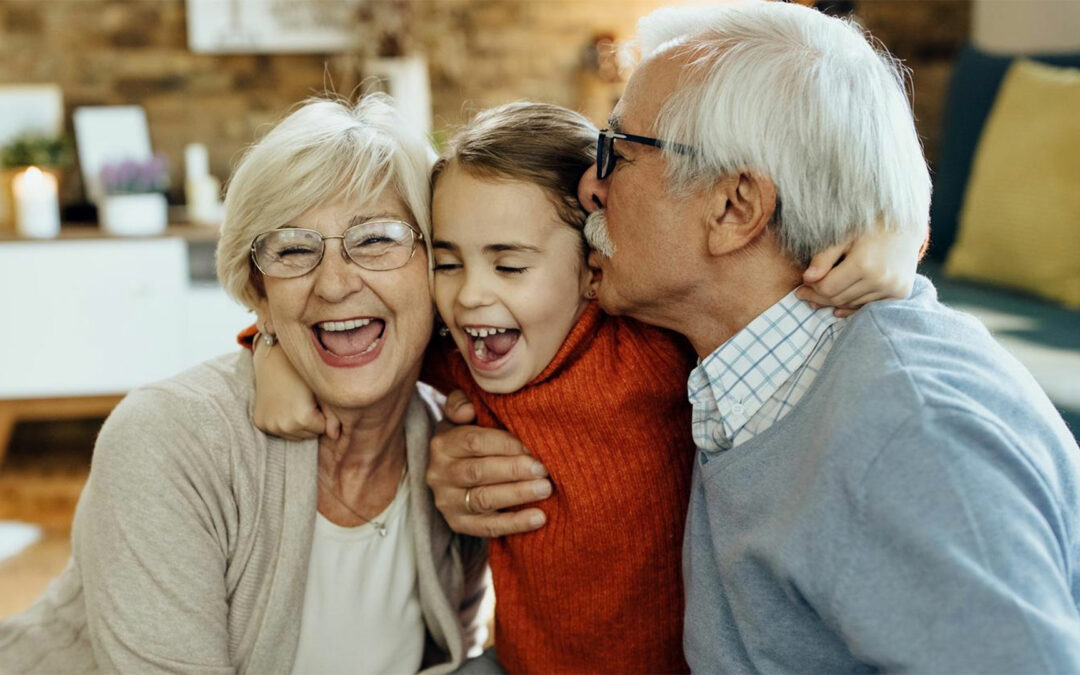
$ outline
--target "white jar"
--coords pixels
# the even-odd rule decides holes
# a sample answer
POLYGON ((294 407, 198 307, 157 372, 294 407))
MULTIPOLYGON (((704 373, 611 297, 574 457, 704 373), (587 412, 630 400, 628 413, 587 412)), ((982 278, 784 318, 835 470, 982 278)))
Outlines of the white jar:
POLYGON ((163 233, 168 223, 168 205, 164 193, 149 193, 114 195, 106 196, 102 201, 99 208, 99 220, 104 231, 111 234, 125 236, 143 236, 163 233))

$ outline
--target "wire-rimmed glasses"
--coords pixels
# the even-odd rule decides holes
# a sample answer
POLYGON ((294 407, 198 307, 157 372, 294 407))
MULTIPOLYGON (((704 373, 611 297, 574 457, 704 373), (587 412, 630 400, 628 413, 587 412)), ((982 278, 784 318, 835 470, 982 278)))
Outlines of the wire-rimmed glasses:
POLYGON ((385 271, 400 268, 409 262, 423 236, 414 226, 399 220, 373 220, 349 227, 342 235, 326 236, 312 229, 288 227, 263 232, 254 238, 251 245, 251 258, 258 269, 267 276, 277 278, 291 278, 303 276, 316 268, 322 260, 325 252, 325 241, 329 239, 342 239, 342 256, 366 270, 385 271))

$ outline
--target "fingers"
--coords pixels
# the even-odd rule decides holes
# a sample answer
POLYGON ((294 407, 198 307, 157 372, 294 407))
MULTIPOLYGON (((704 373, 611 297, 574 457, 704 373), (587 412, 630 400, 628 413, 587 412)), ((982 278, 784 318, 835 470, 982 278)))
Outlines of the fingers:
POLYGON ((460 426, 438 431, 431 441, 432 462, 448 459, 471 457, 506 456, 528 456, 528 452, 520 440, 507 431, 470 426, 460 426))
POLYGON ((880 290, 877 290, 867 293, 849 302, 845 303, 843 307, 837 308, 840 309, 854 311, 871 302, 884 299, 891 298, 892 296, 880 290))
POLYGON ((858 260, 848 258, 840 265, 833 269, 821 280, 813 284, 809 284, 813 290, 828 300, 825 305, 837 305, 836 296, 867 277, 866 271, 858 260))
POLYGON ((431 440, 431 450, 426 479, 433 492, 435 504, 454 531, 479 536, 497 536, 533 530, 543 525, 543 513, 536 509, 500 513, 499 510, 530 504, 551 496, 552 485, 542 464, 525 452, 525 448, 517 438, 505 431, 462 425, 439 433, 431 440), (467 493, 469 497, 468 509, 465 498, 467 493))
POLYGON ((331 412, 325 412, 325 433, 328 438, 332 440, 338 440, 341 432, 341 420, 331 412))
POLYGON ((271 435, 293 441, 298 441, 318 437, 324 430, 326 422, 320 411, 312 408, 305 416, 298 415, 291 420, 275 419, 269 419, 264 415, 256 414, 255 421, 256 427, 271 435))
POLYGON ((804 282, 808 284, 813 284, 825 277, 849 248, 849 244, 846 243, 833 246, 826 249, 815 256, 810 262, 810 264, 803 275, 804 282))
POLYGON ((480 537, 491 538, 532 531, 544 525, 546 520, 542 511, 536 508, 510 512, 498 512, 481 515, 466 515, 454 518, 447 517, 447 522, 453 530, 462 534, 480 537))
POLYGON ((535 530, 546 522, 543 512, 535 508, 516 511, 500 511, 504 509, 528 504, 550 497, 552 488, 548 480, 535 480, 524 483, 475 487, 464 490, 449 488, 433 490, 435 504, 453 530, 465 534, 490 537, 535 530))
POLYGON ((459 390, 454 390, 447 396, 444 408, 444 413, 447 419, 456 424, 468 424, 475 421, 475 410, 463 391, 459 390))
MULTIPOLYGON (((434 483, 462 489, 480 486, 492 486, 501 484, 521 482, 547 478, 547 471, 539 461, 527 456, 507 457, 489 456, 476 458, 458 458, 435 467, 429 466, 429 476, 434 473, 434 483)), ((485 508, 503 508, 509 505, 515 505, 520 502, 509 503, 485 508)))
MULTIPOLYGON (((550 497, 552 492, 551 482, 545 478, 522 482, 472 487, 460 492, 460 500, 461 512, 466 515, 481 515, 500 510, 527 505, 550 497), (467 506, 465 499, 467 493, 470 501, 467 506)), ((450 501, 445 505, 447 509, 453 512, 457 510, 453 493, 447 490, 450 501)))
POLYGON ((809 302, 813 309, 817 309, 823 306, 829 305, 828 298, 818 293, 810 286, 803 285, 796 289, 796 297, 802 300, 809 302))

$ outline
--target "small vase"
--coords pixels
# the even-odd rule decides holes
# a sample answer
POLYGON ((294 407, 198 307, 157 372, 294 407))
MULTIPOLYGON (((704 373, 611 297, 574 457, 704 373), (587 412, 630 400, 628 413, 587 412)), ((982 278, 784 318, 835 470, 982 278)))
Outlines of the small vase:
POLYGON ((167 224, 168 205, 164 193, 155 193, 127 194, 106 196, 100 205, 99 220, 104 231, 111 234, 125 236, 143 236, 159 234, 165 231, 167 224))

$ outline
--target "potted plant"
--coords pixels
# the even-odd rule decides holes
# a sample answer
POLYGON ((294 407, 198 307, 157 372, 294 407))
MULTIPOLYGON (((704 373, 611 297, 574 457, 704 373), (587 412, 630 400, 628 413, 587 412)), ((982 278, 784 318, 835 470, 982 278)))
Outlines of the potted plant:
POLYGON ((169 185, 168 163, 163 155, 156 155, 151 158, 142 160, 130 159, 103 165, 99 174, 103 195, 99 208, 99 219, 104 231, 118 235, 149 235, 164 232, 168 221, 168 205, 164 193, 169 185))
POLYGON ((30 166, 36 166, 44 172, 52 174, 59 185, 64 168, 71 164, 72 154, 69 139, 63 136, 50 136, 34 134, 25 134, 15 138, 0 148, 0 228, 14 224, 14 202, 13 185, 14 177, 30 166))

